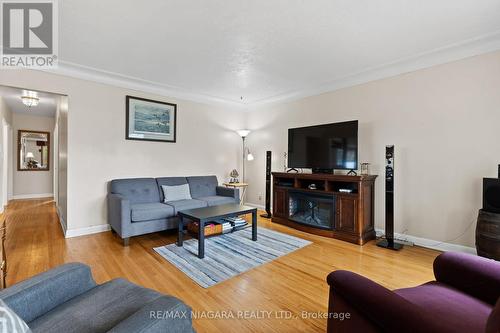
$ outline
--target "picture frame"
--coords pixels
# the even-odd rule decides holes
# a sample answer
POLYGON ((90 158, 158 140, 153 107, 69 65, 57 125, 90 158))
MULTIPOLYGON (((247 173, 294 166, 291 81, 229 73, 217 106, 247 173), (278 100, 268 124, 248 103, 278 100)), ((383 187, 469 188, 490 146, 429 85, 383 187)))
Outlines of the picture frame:
POLYGON ((177 104, 170 103, 126 95, 126 140, 150 141, 176 143, 176 138, 177 104))
POLYGON ((17 148, 17 171, 50 171, 51 147, 50 132, 44 131, 30 130, 18 129, 17 148))

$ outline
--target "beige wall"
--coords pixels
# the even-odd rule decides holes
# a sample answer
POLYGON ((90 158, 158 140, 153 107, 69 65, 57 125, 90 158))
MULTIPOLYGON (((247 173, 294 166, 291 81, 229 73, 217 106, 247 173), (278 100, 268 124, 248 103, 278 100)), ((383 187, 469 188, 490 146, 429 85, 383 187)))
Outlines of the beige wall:
POLYGON ((12 113, 13 125, 13 164, 13 192, 14 198, 19 197, 23 197, 33 195, 53 195, 53 176, 54 166, 52 165, 53 157, 53 132, 55 121, 54 117, 37 116, 18 113, 12 113), (50 166, 48 171, 17 171, 17 165, 18 161, 17 142, 18 130, 24 130, 43 131, 50 132, 50 157, 49 155, 50 166))
POLYGON ((0 97, 0 112, 1 120, 5 121, 7 123, 11 124, 12 122, 12 113, 10 109, 6 103, 5 102, 4 98, 1 96, 0 97))
POLYGON ((384 191, 383 174, 385 145, 392 144, 396 146, 396 182, 395 225, 396 231, 419 237, 474 247, 474 231, 477 212, 481 207, 482 177, 496 177, 497 166, 500 162, 500 138, 498 129, 500 122, 500 51, 463 60, 296 101, 258 109, 248 114, 248 126, 254 131, 248 138, 248 146, 256 158, 247 164, 249 186, 247 202, 263 205, 258 196, 264 194, 265 150, 273 150, 273 171, 283 171, 283 154, 287 149, 287 128, 359 119, 359 162, 370 162, 372 172, 379 175, 376 185, 376 227, 384 228, 384 191))
POLYGON ((232 131, 243 126, 245 116, 228 108, 210 106, 96 83, 37 71, 0 70, 0 84, 58 93, 67 95, 69 100, 68 124, 67 207, 67 230, 106 224, 106 202, 107 184, 112 178, 131 177, 143 177, 216 174, 221 181, 228 177, 228 173, 238 165, 241 139, 232 131), (125 95, 130 95, 178 103, 177 128, 177 143, 146 142, 125 140, 125 95))
POLYGON ((12 126, 12 113, 2 97, 0 95, 0 212, 3 212, 4 206, 7 202, 9 194, 9 189, 11 192, 11 185, 9 188, 9 174, 13 173, 10 167, 11 157, 11 153, 9 150, 9 144, 8 139, 9 133, 4 133, 5 130, 9 130, 3 125, 8 125, 12 126))
POLYGON ((57 134, 57 146, 55 149, 58 155, 54 166, 58 176, 54 183, 57 188, 55 190, 56 196, 55 200, 58 207, 58 212, 65 229, 67 229, 66 221, 67 219, 67 202, 68 196, 67 191, 68 157, 68 134, 67 130, 68 120, 68 99, 65 95, 59 98, 57 106, 56 122, 57 134))
POLYGON ((287 128, 354 119, 360 120, 360 162, 370 162, 372 172, 379 175, 376 186, 376 227, 383 228, 384 222, 383 170, 385 144, 396 144, 396 231, 419 237, 469 246, 474 245, 474 230, 477 211, 481 206, 481 178, 495 176, 500 146, 497 127, 500 122, 500 51, 471 58, 292 102, 260 108, 247 114, 241 114, 228 108, 211 106, 35 71, 0 71, 0 84, 67 94, 69 99, 67 147, 67 216, 68 230, 106 224, 106 183, 113 178, 178 175, 216 174, 222 182, 232 168, 239 168, 241 140, 232 130, 248 125, 253 131, 246 142, 257 159, 247 163, 247 178, 250 183, 247 202, 262 204, 258 196, 264 194, 265 150, 273 150, 273 170, 282 170, 282 154, 287 148, 287 128), (126 94, 178 103, 177 144, 124 140, 125 114, 125 98, 126 94))

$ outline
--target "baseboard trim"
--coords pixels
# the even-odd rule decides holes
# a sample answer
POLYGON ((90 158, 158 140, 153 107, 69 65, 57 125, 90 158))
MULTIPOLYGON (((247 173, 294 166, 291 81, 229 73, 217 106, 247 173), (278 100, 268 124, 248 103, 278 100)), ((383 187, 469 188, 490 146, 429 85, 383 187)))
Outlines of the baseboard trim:
POLYGON ((108 224, 104 224, 102 225, 98 225, 89 227, 74 229, 67 229, 65 233, 65 238, 70 238, 82 236, 99 233, 104 232, 111 230, 110 225, 108 224))
MULTIPOLYGON (((418 246, 441 251, 445 252, 450 251, 467 253, 476 255, 477 253, 476 248, 456 244, 439 241, 430 239, 413 236, 405 234, 395 233, 394 237, 398 239, 408 241, 413 243, 418 246)), ((377 236, 381 236, 385 233, 383 229, 375 228, 377 236)))
POLYGON ((264 210, 265 210, 265 206, 263 205, 251 203, 245 202, 244 205, 245 205, 259 209, 264 210))
POLYGON ((42 193, 38 194, 29 194, 13 195, 11 199, 13 200, 28 199, 45 198, 52 197, 55 195, 52 193, 42 193))

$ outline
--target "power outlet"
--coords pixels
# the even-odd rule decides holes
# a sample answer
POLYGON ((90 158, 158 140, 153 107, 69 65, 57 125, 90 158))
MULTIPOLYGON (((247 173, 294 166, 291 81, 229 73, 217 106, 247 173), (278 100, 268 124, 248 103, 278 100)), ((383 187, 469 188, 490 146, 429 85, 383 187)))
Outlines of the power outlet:
POLYGON ((258 197, 259 202, 262 201, 262 193, 260 193, 259 192, 258 197))

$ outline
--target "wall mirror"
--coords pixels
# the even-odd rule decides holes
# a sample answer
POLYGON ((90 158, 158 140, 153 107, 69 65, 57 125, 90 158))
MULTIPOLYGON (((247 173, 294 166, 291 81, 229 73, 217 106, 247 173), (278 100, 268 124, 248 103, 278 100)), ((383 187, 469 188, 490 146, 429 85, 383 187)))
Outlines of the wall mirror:
POLYGON ((49 171, 50 151, 50 133, 46 132, 29 130, 18 130, 18 171, 49 171))

